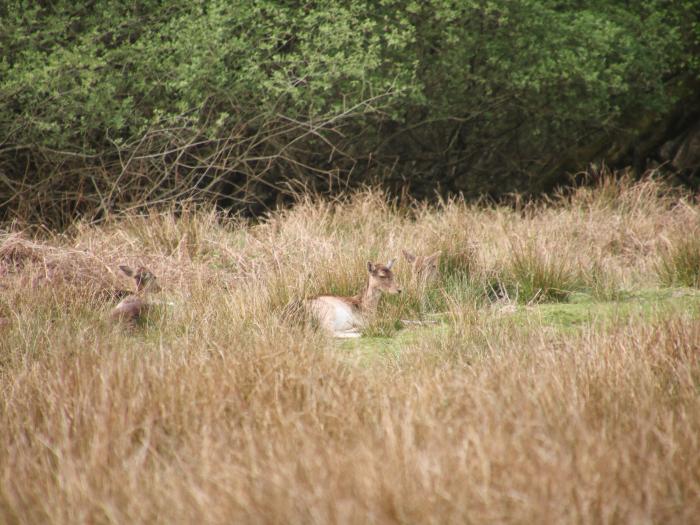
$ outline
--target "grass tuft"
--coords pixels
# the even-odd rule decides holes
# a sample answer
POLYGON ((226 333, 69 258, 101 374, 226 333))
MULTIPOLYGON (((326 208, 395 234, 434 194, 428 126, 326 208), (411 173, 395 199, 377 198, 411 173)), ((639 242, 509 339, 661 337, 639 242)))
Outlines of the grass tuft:
POLYGON ((663 251, 657 264, 657 271, 661 284, 665 286, 683 286, 696 288, 700 287, 700 238, 694 234, 689 234, 671 244, 667 249, 663 251))
POLYGON ((580 280, 571 264, 571 259, 564 254, 553 250, 546 250, 531 242, 525 243, 513 242, 510 260, 506 264, 503 276, 494 289, 499 290, 505 289, 510 297, 523 304, 527 304, 552 301, 557 302, 567 300, 570 294, 581 286, 580 280))

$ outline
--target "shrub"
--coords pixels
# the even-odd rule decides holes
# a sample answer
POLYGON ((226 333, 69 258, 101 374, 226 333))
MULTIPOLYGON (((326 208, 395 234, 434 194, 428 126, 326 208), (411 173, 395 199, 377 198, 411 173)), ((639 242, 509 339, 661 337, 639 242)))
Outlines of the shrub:
POLYGON ((124 3, 105 0, 85 6, 62 0, 45 4, 17 0, 1 5, 0 100, 0 198, 5 212, 51 219, 67 215, 104 213, 141 202, 186 197, 217 199, 221 205, 258 213, 300 187, 330 191, 382 177, 395 185, 408 186, 419 196, 434 196, 435 186, 472 195, 544 187, 542 166, 560 166, 564 157, 582 158, 582 143, 600 153, 597 142, 619 127, 632 128, 668 110, 697 75, 697 0, 676 5, 658 0, 629 5, 610 0, 583 7, 576 2, 431 1, 427 2, 335 0, 301 6, 268 0, 124 3))

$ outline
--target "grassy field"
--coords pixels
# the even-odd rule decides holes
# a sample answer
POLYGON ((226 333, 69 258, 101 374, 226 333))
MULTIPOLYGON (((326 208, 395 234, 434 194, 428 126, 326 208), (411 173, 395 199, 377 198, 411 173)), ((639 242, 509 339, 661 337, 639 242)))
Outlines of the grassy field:
POLYGON ((436 206, 393 204, 381 192, 369 191, 331 202, 308 198, 255 224, 196 209, 115 218, 98 225, 77 224, 61 236, 7 225, 0 237, 0 402, 0 523, 691 523, 700 515, 700 209, 693 197, 677 193, 652 179, 636 183, 606 179, 594 188, 583 188, 545 204, 471 205, 455 200, 436 206), (384 298, 360 340, 333 340, 306 321, 284 315, 287 303, 319 293, 355 294, 364 286, 367 260, 386 262, 404 248, 424 255, 442 250, 439 280, 426 285, 415 281, 403 259, 395 264, 404 294, 384 298), (117 273, 118 264, 145 265, 156 274, 162 287, 147 318, 134 327, 110 321, 112 290, 129 285, 117 273))

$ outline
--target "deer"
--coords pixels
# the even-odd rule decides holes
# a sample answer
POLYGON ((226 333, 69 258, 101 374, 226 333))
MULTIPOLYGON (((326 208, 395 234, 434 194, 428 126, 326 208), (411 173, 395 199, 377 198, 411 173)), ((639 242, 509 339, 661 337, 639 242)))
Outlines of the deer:
POLYGON ((376 312, 382 294, 398 294, 402 291, 394 279, 394 275, 391 270, 396 259, 392 259, 385 265, 367 261, 368 280, 365 289, 357 295, 349 297, 330 295, 323 295, 315 297, 306 301, 311 314, 317 319, 322 328, 339 338, 352 338, 361 337, 360 330, 364 325, 368 316, 376 312))
POLYGON ((160 291, 160 287, 154 274, 149 270, 142 266, 134 269, 126 265, 119 265, 120 272, 133 280, 136 288, 135 292, 127 292, 119 289, 114 296, 123 297, 112 311, 110 317, 114 320, 135 323, 147 312, 151 305, 146 299, 147 294, 160 291))
POLYGON ((439 275, 439 259, 442 252, 439 251, 427 256, 418 256, 404 249, 402 252, 405 259, 411 266, 412 275, 413 279, 416 283, 427 284, 437 279, 439 275))

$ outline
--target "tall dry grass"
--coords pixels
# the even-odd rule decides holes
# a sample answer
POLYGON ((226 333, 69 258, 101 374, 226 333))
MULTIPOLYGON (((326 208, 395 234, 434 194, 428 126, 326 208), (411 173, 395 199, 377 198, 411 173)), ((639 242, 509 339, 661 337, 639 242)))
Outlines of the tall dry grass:
MULTIPOLYGON (((514 208, 470 205, 455 199, 436 207, 400 208, 373 190, 331 203, 307 199, 254 225, 205 211, 121 218, 99 226, 77 225, 67 235, 36 237, 15 232, 0 237, 0 314, 11 321, 0 333, 0 523, 300 523, 631 522, 690 523, 700 514, 700 325, 690 312, 625 318, 604 327, 594 324, 573 332, 543 326, 536 316, 508 317, 498 305, 566 299, 538 291, 531 272, 546 274, 548 287, 564 293, 583 291, 603 298, 618 291, 656 286, 670 246, 698 223, 698 206, 687 196, 675 195, 655 180, 606 182, 543 205, 514 208), (322 292, 354 293, 363 286, 365 262, 397 256, 403 247, 423 254, 443 250, 442 277, 434 287, 407 290, 402 298, 388 298, 369 332, 397 336, 396 319, 440 313, 445 327, 408 340, 398 352, 369 356, 333 341, 309 325, 287 321, 281 313, 289 300, 322 292), (144 263, 160 277, 162 303, 143 325, 131 329, 108 323, 109 290, 123 285, 115 271, 119 262, 144 263), (510 296, 530 282, 530 298, 510 296)), ((397 278, 408 284, 407 266, 398 261, 397 278)))

